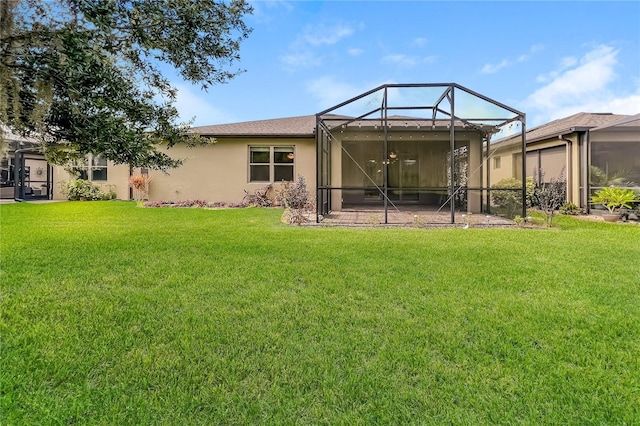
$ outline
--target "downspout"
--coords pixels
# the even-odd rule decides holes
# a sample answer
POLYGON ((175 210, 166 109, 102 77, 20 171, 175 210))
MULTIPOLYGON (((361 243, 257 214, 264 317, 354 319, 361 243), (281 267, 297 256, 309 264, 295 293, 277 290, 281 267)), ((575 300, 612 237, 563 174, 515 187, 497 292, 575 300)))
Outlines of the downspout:
POLYGON ((527 154, 526 147, 527 142, 526 139, 526 115, 523 114, 521 118, 521 149, 522 157, 521 161, 522 169, 522 217, 527 218, 526 186, 527 182, 526 175, 527 174, 526 161, 527 154))
POLYGON ((583 144, 584 148, 584 158, 582 161, 584 169, 584 198, 586 213, 590 215, 590 205, 589 203, 591 187, 591 182, 590 178, 591 170, 591 155, 590 138, 590 134, 588 130, 584 134, 583 144))
POLYGON ((566 146, 567 158, 567 173, 566 186, 567 202, 573 202, 573 156, 572 151, 573 141, 564 137, 563 134, 558 135, 558 139, 565 142, 566 146))

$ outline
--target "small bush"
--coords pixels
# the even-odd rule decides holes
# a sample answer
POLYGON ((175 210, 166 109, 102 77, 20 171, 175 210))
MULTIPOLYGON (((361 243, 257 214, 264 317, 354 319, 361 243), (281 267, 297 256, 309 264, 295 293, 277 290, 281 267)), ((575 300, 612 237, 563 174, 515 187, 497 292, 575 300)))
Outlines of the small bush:
POLYGON ((162 207, 190 208, 192 207, 201 208, 209 207, 209 204, 203 200, 196 199, 194 200, 190 200, 176 201, 178 202, 164 200, 160 201, 150 201, 143 203, 144 207, 149 207, 153 208, 162 207))
POLYGON ((297 179, 292 182, 283 182, 282 186, 277 194, 277 201, 286 208, 291 209, 303 210, 311 208, 312 199, 311 195, 308 191, 305 178, 301 175, 298 175, 297 179))
POLYGON ((544 182, 544 172, 540 172, 534 171, 534 175, 537 177, 535 181, 535 195, 539 208, 545 215, 545 219, 547 226, 551 227, 552 225, 555 211, 559 209, 566 201, 567 187, 563 169, 557 178, 551 178, 549 182, 544 182))
POLYGON ((294 182, 283 182, 282 186, 277 193, 277 199, 280 204, 284 206, 286 210, 282 217, 283 222, 294 224, 299 224, 308 221, 308 212, 312 209, 313 205, 312 197, 307 188, 306 181, 303 176, 299 175, 294 182))
POLYGON ((513 217, 517 211, 521 210, 522 208, 522 184, 521 180, 514 178, 506 178, 501 180, 492 186, 491 197, 492 204, 503 214, 508 217, 513 217))
POLYGON ((559 208, 559 213, 565 215, 578 215, 582 213, 582 209, 581 209, 576 205, 572 203, 569 202, 564 204, 559 208))
POLYGON ((94 201, 115 199, 116 195, 112 188, 105 192, 100 186, 86 180, 80 179, 73 180, 60 182, 61 192, 71 201, 94 201))
POLYGON ((227 203, 223 201, 219 202, 211 202, 209 203, 209 207, 214 208, 222 208, 227 206, 227 203))
POLYGON ((251 194, 245 190, 245 195, 242 201, 241 207, 251 206, 256 207, 271 207, 273 204, 270 194, 272 188, 272 184, 269 184, 261 188, 255 190, 253 194, 251 194))
POLYGON ((146 174, 139 174, 130 176, 129 181, 129 185, 134 191, 134 199, 138 201, 148 198, 149 189, 149 185, 151 181, 151 177, 146 174))

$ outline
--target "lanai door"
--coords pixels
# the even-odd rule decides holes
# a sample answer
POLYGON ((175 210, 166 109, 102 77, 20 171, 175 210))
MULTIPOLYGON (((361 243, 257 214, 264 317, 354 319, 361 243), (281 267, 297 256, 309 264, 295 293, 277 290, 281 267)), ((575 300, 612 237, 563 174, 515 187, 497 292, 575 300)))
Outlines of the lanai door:
POLYGON ((418 160, 418 155, 417 144, 413 142, 394 143, 394 149, 391 150, 389 157, 388 176, 389 198, 393 200, 410 203, 419 201, 419 193, 418 189, 420 180, 420 164, 418 160))

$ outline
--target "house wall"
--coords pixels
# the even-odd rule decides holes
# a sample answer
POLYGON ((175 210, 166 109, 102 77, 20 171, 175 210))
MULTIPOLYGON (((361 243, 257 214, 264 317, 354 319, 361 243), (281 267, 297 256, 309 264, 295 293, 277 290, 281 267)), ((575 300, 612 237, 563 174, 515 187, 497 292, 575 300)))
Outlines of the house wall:
POLYGON ((306 180, 308 189, 314 194, 316 177, 315 140, 310 138, 258 138, 254 139, 244 138, 219 138, 216 144, 191 148, 182 146, 174 147, 167 151, 172 157, 184 159, 184 165, 165 174, 157 171, 150 171, 151 180, 149 195, 150 200, 173 200, 202 199, 212 202, 240 202, 245 194, 245 190, 251 193, 267 184, 266 182, 249 182, 249 146, 294 146, 294 177, 301 174, 306 180))
POLYGON ((521 158, 520 145, 504 149, 494 150, 490 148, 489 153, 489 158, 487 164, 488 171, 490 178, 489 186, 490 186, 504 179, 514 177, 518 178, 521 177, 521 158), (496 161, 499 157, 499 164, 496 168, 496 161))
MULTIPOLYGON (((107 181, 93 181, 93 183, 101 187, 105 192, 114 191, 117 199, 128 200, 129 196, 128 180, 129 176, 129 167, 126 165, 117 165, 112 162, 108 162, 107 177, 107 181)), ((65 182, 74 179, 62 166, 53 166, 53 200, 65 200, 66 198, 62 191, 63 186, 65 182)))
MULTIPOLYGON (((164 200, 179 201, 193 199, 200 199, 210 202, 240 202, 245 194, 244 189, 251 193, 267 184, 266 182, 249 182, 249 146, 294 146, 294 176, 301 175, 305 177, 308 189, 314 194, 316 180, 315 139, 311 138, 218 138, 215 144, 190 148, 180 145, 166 150, 167 154, 176 159, 185 161, 181 167, 170 170, 166 173, 154 170, 148 170, 150 179, 148 199, 153 200, 164 200)), ((107 189, 112 188, 116 193, 118 199, 129 200, 129 169, 127 165, 115 165, 110 162, 108 166, 107 181, 96 182, 107 189)), ((65 199, 61 192, 59 182, 71 178, 61 167, 56 167, 54 175, 54 199, 65 199)), ((141 173, 138 168, 132 172, 141 173)))
MULTIPOLYGON (((548 181, 553 178, 557 178, 562 170, 567 181, 567 195, 568 201, 579 204, 580 196, 580 155, 579 146, 580 134, 575 132, 567 135, 563 135, 563 139, 555 137, 528 144, 526 148, 527 155, 526 176, 533 177, 534 171, 540 167, 544 173, 543 180, 548 181)), ((490 173, 491 186, 503 179, 514 177, 518 179, 522 178, 521 155, 521 147, 520 142, 500 149, 492 153, 491 158, 500 157, 500 168, 494 168, 494 160, 490 159, 489 164, 491 168, 490 173)))

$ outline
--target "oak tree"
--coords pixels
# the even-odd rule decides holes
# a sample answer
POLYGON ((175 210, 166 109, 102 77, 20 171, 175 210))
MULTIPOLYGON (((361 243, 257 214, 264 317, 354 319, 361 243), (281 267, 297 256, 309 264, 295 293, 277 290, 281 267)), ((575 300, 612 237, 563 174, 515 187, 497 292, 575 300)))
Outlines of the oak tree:
POLYGON ((171 67, 186 80, 206 89, 215 84, 227 82, 243 70, 237 69, 240 44, 252 32, 243 20, 253 9, 245 0, 218 1, 208 0, 1 0, 0 8, 0 120, 16 133, 39 139, 48 158, 52 163, 63 164, 88 153, 99 154, 119 164, 165 169, 178 166, 181 162, 166 155, 161 147, 170 147, 178 143, 198 143, 197 137, 189 133, 189 123, 178 123, 178 113, 175 107, 176 90, 165 76, 167 67, 171 67))

